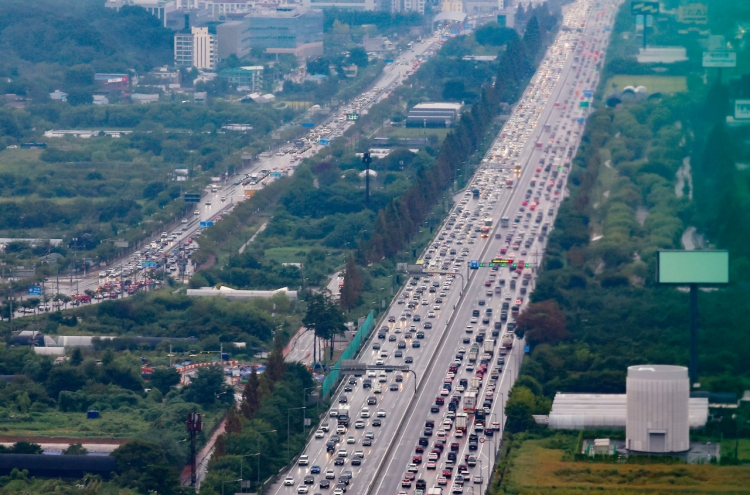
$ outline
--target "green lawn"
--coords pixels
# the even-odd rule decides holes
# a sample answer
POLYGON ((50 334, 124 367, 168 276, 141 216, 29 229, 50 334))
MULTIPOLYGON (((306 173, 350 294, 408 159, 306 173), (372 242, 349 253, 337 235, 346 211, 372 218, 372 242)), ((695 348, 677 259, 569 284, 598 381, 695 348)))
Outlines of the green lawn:
POLYGON ((620 91, 627 86, 645 86, 649 93, 659 92, 664 93, 687 92, 687 79, 683 76, 654 76, 632 75, 618 75, 609 79, 605 87, 605 93, 616 91, 620 91))

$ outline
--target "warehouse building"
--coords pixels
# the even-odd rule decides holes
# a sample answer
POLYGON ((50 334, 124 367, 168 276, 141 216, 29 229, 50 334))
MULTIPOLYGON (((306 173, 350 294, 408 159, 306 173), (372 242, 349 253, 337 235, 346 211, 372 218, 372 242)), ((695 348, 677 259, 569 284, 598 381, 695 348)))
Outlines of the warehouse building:
POLYGON ((450 127, 460 119, 460 112, 462 107, 461 103, 439 102, 421 103, 416 105, 409 111, 406 122, 407 127, 450 127))

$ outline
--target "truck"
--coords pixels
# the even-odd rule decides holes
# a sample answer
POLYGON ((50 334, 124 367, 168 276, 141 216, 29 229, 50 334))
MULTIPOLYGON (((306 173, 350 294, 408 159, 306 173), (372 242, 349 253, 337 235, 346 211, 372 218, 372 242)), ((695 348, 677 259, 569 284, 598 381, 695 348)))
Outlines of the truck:
POLYGON ((494 352, 495 341, 492 339, 488 339, 484 341, 483 346, 483 351, 486 353, 493 354, 494 352))
POLYGON ((468 359, 470 363, 476 362, 476 361, 478 354, 478 347, 472 347, 469 351, 469 355, 468 359))
POLYGON ((472 413, 476 410, 477 394, 477 390, 469 390, 464 397, 464 404, 463 408, 466 413, 472 413))
POLYGON ((427 494, 428 495, 442 495, 442 487, 435 487, 428 489, 427 494))
POLYGON ((479 198, 480 192, 481 191, 477 188, 473 188, 475 189, 472 189, 472 194, 474 198, 479 198))
POLYGON ((502 347, 506 349, 512 349, 514 337, 512 333, 505 333, 502 338, 502 347))
POLYGON ((462 412, 456 414, 455 422, 455 426, 456 430, 461 430, 466 432, 468 423, 468 417, 467 413, 462 412))
POLYGON ((491 217, 485 217, 483 221, 484 222, 484 226, 488 227, 492 226, 493 220, 491 217))
POLYGON ((501 218, 501 227, 508 227, 510 218, 506 216, 501 218))

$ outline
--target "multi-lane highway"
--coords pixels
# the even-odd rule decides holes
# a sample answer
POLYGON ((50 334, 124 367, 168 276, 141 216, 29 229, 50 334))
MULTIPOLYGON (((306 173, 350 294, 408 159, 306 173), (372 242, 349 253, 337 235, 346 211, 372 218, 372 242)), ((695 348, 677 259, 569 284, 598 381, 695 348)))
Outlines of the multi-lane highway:
MULTIPOLYGON (((342 105, 326 119, 299 139, 301 146, 286 144, 261 154, 258 159, 237 172, 236 176, 227 178, 223 182, 207 186, 195 208, 190 210, 185 218, 155 239, 156 247, 145 247, 138 252, 110 263, 109 267, 91 271, 82 276, 63 278, 45 286, 46 295, 50 298, 58 292, 66 295, 83 294, 88 290, 100 293, 100 298, 108 298, 111 294, 121 298, 126 295, 121 286, 122 281, 129 279, 145 280, 148 270, 142 270, 140 263, 160 258, 165 254, 175 253, 185 248, 187 240, 195 238, 199 234, 206 222, 221 221, 221 217, 230 212, 234 205, 246 199, 242 178, 257 174, 275 172, 285 175, 293 173, 297 162, 316 153, 322 146, 321 139, 329 141, 341 136, 355 123, 345 117, 353 113, 365 114, 373 105, 386 98, 399 85, 429 56, 440 48, 440 35, 444 32, 438 31, 434 36, 417 43, 386 65, 378 78, 368 90, 342 105), (111 290, 100 291, 103 284, 111 285, 111 290)), ((186 275, 190 276, 193 271, 192 265, 187 265, 186 275)), ((275 179, 268 176, 257 188, 275 179)), ((53 305, 47 309, 62 309, 62 305, 53 305)), ((18 312, 13 317, 23 317, 26 313, 18 312)), ((177 274, 177 267, 171 272, 177 274)))
POLYGON ((603 57, 614 10, 611 6, 594 10, 594 1, 579 0, 568 8, 561 31, 474 178, 423 257, 427 272, 410 277, 359 358, 361 362, 377 369, 366 376, 346 378, 334 396, 335 403, 328 417, 328 427, 312 437, 299 462, 269 491, 273 493, 343 492, 346 484, 346 493, 399 493, 442 486, 446 492, 463 493, 465 483, 485 488, 504 421, 502 408, 523 357, 523 341, 516 340, 508 327, 527 303, 542 251, 562 197, 571 159, 577 147, 587 109, 588 91, 596 87, 598 76, 595 66, 603 57), (407 364, 416 372, 418 389, 415 394, 413 374, 385 371, 392 364, 407 364), (348 411, 349 426, 338 425, 333 412, 339 409, 348 411), (507 261, 490 267, 488 262, 497 258, 507 261), (381 380, 383 389, 378 393, 374 388, 381 380), (473 260, 477 269, 468 269, 473 260))

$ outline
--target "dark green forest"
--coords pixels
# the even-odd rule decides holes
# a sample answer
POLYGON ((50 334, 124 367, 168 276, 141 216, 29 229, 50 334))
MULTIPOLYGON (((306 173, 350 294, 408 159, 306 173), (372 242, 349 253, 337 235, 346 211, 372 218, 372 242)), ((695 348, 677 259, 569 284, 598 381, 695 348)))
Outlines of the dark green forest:
POLYGON ((131 68, 140 72, 172 62, 173 54, 173 31, 161 26, 160 21, 140 7, 124 7, 118 11, 104 7, 104 0, 35 0, 31 10, 28 2, 21 0, 7 0, 0 3, 0 75, 4 76, 1 91, 40 98, 50 91, 61 87, 65 68, 88 63, 98 72, 124 72, 131 68))

